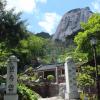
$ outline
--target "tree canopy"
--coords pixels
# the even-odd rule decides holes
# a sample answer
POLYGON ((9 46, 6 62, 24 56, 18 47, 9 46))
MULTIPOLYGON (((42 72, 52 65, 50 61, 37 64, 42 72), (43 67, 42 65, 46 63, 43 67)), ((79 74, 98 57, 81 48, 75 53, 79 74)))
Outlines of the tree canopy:
POLYGON ((27 52, 32 56, 34 57, 32 58, 36 57, 44 55, 43 54, 43 48, 45 45, 45 40, 44 39, 33 35, 34 36, 30 36, 26 39, 20 41, 20 48, 21 46, 20 50, 21 49, 23 53, 26 52, 27 52))
POLYGON ((44 54, 44 45, 45 43, 43 38, 35 36, 33 32, 32 35, 27 29, 26 21, 25 21, 21 19, 21 14, 23 13, 16 13, 15 14, 14 9, 12 9, 8 11, 5 9, 6 3, 4 0, 0 0, 0 59, 1 57, 0 62, 0 67, 4 66, 3 63, 4 65, 6 61, 9 56, 9 55, 13 54, 19 58, 20 60, 20 66, 23 67, 25 65, 30 63, 30 65, 33 58, 34 60, 34 57, 37 61, 37 58, 44 55, 43 52, 44 54))
POLYGON ((5 10, 5 5, 6 5, 5 1, 0 1, 0 6, 1 4, 0 9, 0 42, 5 42, 6 47, 11 48, 13 48, 17 46, 20 40, 24 38, 25 37, 27 32, 26 33, 26 28, 25 21, 21 20, 21 13, 14 13, 14 9, 8 10, 10 11, 5 10))
POLYGON ((77 34, 79 35, 76 35, 74 40, 77 45, 76 51, 84 53, 87 53, 88 57, 91 58, 91 51, 92 53, 91 47, 92 49, 90 42, 91 37, 93 37, 97 38, 98 42, 97 47, 97 51, 100 52, 100 14, 98 13, 96 13, 92 15, 89 19, 87 23, 81 23, 82 31, 77 34))

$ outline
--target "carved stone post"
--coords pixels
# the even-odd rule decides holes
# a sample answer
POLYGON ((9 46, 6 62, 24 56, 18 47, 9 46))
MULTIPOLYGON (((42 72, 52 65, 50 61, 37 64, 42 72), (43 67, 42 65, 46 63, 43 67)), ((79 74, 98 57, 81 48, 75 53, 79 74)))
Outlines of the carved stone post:
POLYGON ((77 87, 76 74, 76 67, 71 57, 69 57, 66 59, 65 66, 65 75, 66 83, 66 87, 65 100, 79 100, 79 96, 77 87))
POLYGON ((7 72, 7 76, 6 89, 6 93, 4 97, 4 100, 18 100, 17 89, 17 65, 18 59, 14 56, 10 56, 10 58, 8 60, 7 72))

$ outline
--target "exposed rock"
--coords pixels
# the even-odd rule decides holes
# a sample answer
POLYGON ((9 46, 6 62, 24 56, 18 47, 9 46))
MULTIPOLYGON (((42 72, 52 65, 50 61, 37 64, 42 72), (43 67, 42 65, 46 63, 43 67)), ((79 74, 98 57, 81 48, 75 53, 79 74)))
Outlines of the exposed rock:
POLYGON ((53 40, 58 39, 64 41, 65 41, 65 37, 68 37, 66 36, 74 34, 81 29, 80 24, 80 22, 87 22, 87 21, 92 14, 92 12, 89 7, 85 7, 87 8, 80 8, 74 9, 72 10, 67 12, 62 18, 59 25, 58 26, 56 31, 54 35, 53 36, 53 40))

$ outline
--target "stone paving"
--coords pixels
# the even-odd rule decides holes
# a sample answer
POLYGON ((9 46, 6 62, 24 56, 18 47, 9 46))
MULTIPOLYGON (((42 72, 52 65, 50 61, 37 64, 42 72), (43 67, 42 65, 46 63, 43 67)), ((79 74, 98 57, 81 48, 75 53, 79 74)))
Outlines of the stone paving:
POLYGON ((49 98, 41 98, 38 100, 65 100, 60 97, 51 97, 49 98))

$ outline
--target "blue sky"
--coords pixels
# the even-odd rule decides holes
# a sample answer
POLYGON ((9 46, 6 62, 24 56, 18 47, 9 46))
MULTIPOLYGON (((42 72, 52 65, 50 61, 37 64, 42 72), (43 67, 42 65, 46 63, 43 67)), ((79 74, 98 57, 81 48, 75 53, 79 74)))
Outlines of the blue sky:
POLYGON ((55 31, 62 17, 67 11, 77 8, 83 8, 89 6, 91 10, 96 12, 100 12, 100 0, 7 0, 8 3, 6 9, 8 10, 14 7, 16 12, 22 11, 23 13, 21 17, 23 18, 21 19, 27 19, 27 23, 28 23, 27 29, 35 33, 41 32, 42 31, 47 32, 51 34, 55 33, 55 31))

